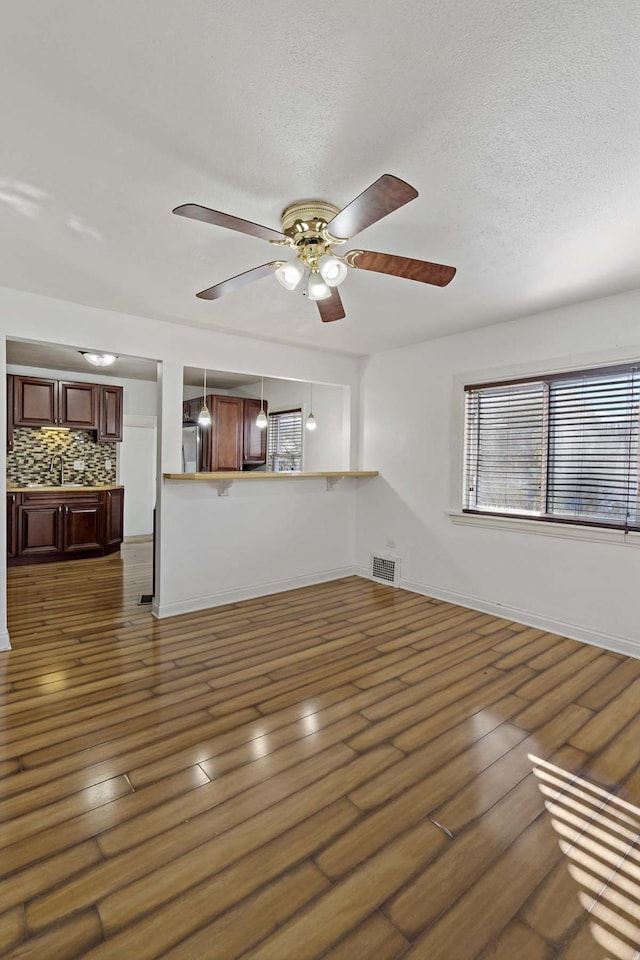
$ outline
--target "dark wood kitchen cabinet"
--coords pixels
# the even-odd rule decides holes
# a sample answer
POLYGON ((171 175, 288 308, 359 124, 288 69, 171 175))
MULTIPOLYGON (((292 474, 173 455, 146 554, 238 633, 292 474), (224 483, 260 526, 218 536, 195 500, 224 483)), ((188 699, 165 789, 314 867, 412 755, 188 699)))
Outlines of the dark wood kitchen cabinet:
POLYGON ((122 386, 69 381, 61 381, 19 376, 11 377, 11 387, 8 378, 7 389, 13 391, 12 407, 13 413, 13 425, 32 427, 56 426, 97 432, 97 439, 101 442, 118 442, 122 440, 123 418, 123 390, 122 386))
POLYGON ((58 381, 54 380, 19 376, 14 376, 14 426, 54 426, 58 424, 58 400, 59 396, 58 381))
POLYGON ((122 441, 123 423, 123 387, 114 385, 99 385, 99 418, 97 438, 99 442, 118 442, 122 441))
POLYGON ((98 429, 98 398, 100 388, 98 384, 59 381, 59 397, 58 404, 60 425, 78 429, 93 430, 98 429))
POLYGON ((7 518, 6 522, 7 528, 7 555, 10 559, 15 556, 17 551, 17 534, 16 511, 16 505, 17 497, 16 493, 9 493, 6 495, 7 505, 7 518))
POLYGON ((40 556, 55 558, 62 553, 62 505, 46 502, 40 504, 34 503, 18 504, 17 509, 17 555, 21 557, 40 556))
MULTIPOLYGON (((243 463, 249 465, 261 465, 266 463, 267 453, 267 428, 261 429, 256 425, 256 420, 261 408, 260 400, 251 398, 245 398, 243 413, 244 432, 243 443, 243 463)), ((268 405, 265 400, 263 405, 264 413, 268 415, 268 405)))
POLYGON ((63 548, 65 553, 77 554, 101 549, 103 545, 104 508, 102 503, 71 502, 62 505, 63 527, 63 548))
MULTIPOLYGON (((223 394, 207 394, 206 403, 211 415, 211 425, 200 428, 202 471, 241 471, 245 465, 249 467, 263 465, 267 457, 267 429, 261 430, 256 425, 256 419, 260 410, 260 400, 223 394)), ((183 401, 183 423, 196 423, 204 401, 202 396, 183 401)), ((268 403, 264 401, 264 411, 268 412, 268 403)))
POLYGON ((124 489, 120 488, 105 491, 105 524, 104 547, 107 552, 117 546, 123 541, 124 505, 124 489))
POLYGON ((242 451, 243 439, 243 413, 244 399, 227 395, 212 395, 207 397, 207 401, 212 417, 212 424, 208 429, 210 434, 209 470, 214 471, 242 471, 243 455, 242 451))
POLYGON ((77 558, 82 556, 99 557, 119 550, 123 537, 124 488, 114 487, 107 489, 86 488, 79 490, 52 489, 45 491, 25 489, 7 494, 7 561, 10 566, 77 558))

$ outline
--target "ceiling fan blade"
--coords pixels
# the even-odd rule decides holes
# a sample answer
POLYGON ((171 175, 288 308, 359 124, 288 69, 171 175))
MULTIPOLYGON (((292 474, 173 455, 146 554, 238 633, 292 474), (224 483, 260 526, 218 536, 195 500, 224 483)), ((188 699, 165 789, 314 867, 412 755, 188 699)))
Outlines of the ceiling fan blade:
POLYGON ((288 242, 288 238, 279 231, 196 204, 191 203, 178 206, 172 211, 174 214, 234 230, 252 236, 272 242, 288 242))
POLYGON ((456 268, 448 266, 415 259, 368 251, 355 250, 348 253, 345 258, 349 265, 357 268, 396 276, 442 287, 447 285, 456 274, 456 268))
POLYGON ((276 268, 280 265, 282 261, 274 261, 259 266, 221 282, 196 294, 198 298, 209 300, 214 300, 234 291, 247 284, 273 273, 276 268))
POLYGON ((342 301, 338 289, 334 287, 331 290, 331 296, 323 300, 316 301, 322 321, 323 323, 332 322, 345 318, 345 313, 342 301))
POLYGON ((406 182, 392 175, 384 174, 335 216, 327 225, 327 231, 332 237, 349 239, 418 196, 418 192, 406 182))

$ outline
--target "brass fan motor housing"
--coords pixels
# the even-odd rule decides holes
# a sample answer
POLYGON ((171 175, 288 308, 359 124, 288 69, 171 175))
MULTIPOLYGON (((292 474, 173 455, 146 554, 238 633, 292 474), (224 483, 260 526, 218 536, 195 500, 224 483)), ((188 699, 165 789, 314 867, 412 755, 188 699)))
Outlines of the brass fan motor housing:
POLYGON ((282 212, 282 232, 290 238, 292 245, 296 247, 299 257, 312 266, 323 255, 331 252, 333 241, 325 233, 327 225, 337 214, 339 210, 336 206, 327 202, 318 200, 303 200, 290 205, 282 212))

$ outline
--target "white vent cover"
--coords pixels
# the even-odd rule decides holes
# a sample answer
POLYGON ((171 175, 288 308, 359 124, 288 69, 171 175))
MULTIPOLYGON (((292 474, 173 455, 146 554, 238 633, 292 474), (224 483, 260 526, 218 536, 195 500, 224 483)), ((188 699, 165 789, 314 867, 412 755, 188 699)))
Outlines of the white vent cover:
POLYGON ((396 585, 399 578, 399 562, 396 558, 372 554, 371 557, 371 575, 374 580, 387 584, 396 585))

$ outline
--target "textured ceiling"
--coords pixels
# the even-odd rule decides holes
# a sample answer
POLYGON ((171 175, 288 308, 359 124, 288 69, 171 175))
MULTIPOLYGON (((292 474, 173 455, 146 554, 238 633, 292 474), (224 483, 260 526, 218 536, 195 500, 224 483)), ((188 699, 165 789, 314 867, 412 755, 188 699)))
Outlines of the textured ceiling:
MULTIPOLYGON (((121 379, 137 379, 153 381, 157 380, 157 361, 119 355, 112 367, 95 367, 88 363, 82 356, 79 348, 29 341, 7 340, 6 349, 6 359, 8 364, 84 374, 98 375, 102 377, 121 379)), ((90 351, 91 347, 86 345, 81 349, 90 351)))
POLYGON ((155 3, 20 0, 3 3, 0 43, 0 284, 105 308, 341 351, 367 353, 640 286, 640 5, 634 0, 537 0, 483 0, 327 1, 320 5, 279 0, 240 4, 231 0, 166 0, 155 3), (341 288, 348 319, 321 325, 314 305, 268 278, 214 303, 195 300, 195 291, 274 258, 274 248, 263 241, 170 215, 179 203, 197 202, 278 228, 281 208, 298 198, 319 197, 343 206, 383 172, 405 178, 419 190, 419 198, 357 237, 355 246, 454 264, 459 272, 449 288, 439 288, 353 270, 341 288))

